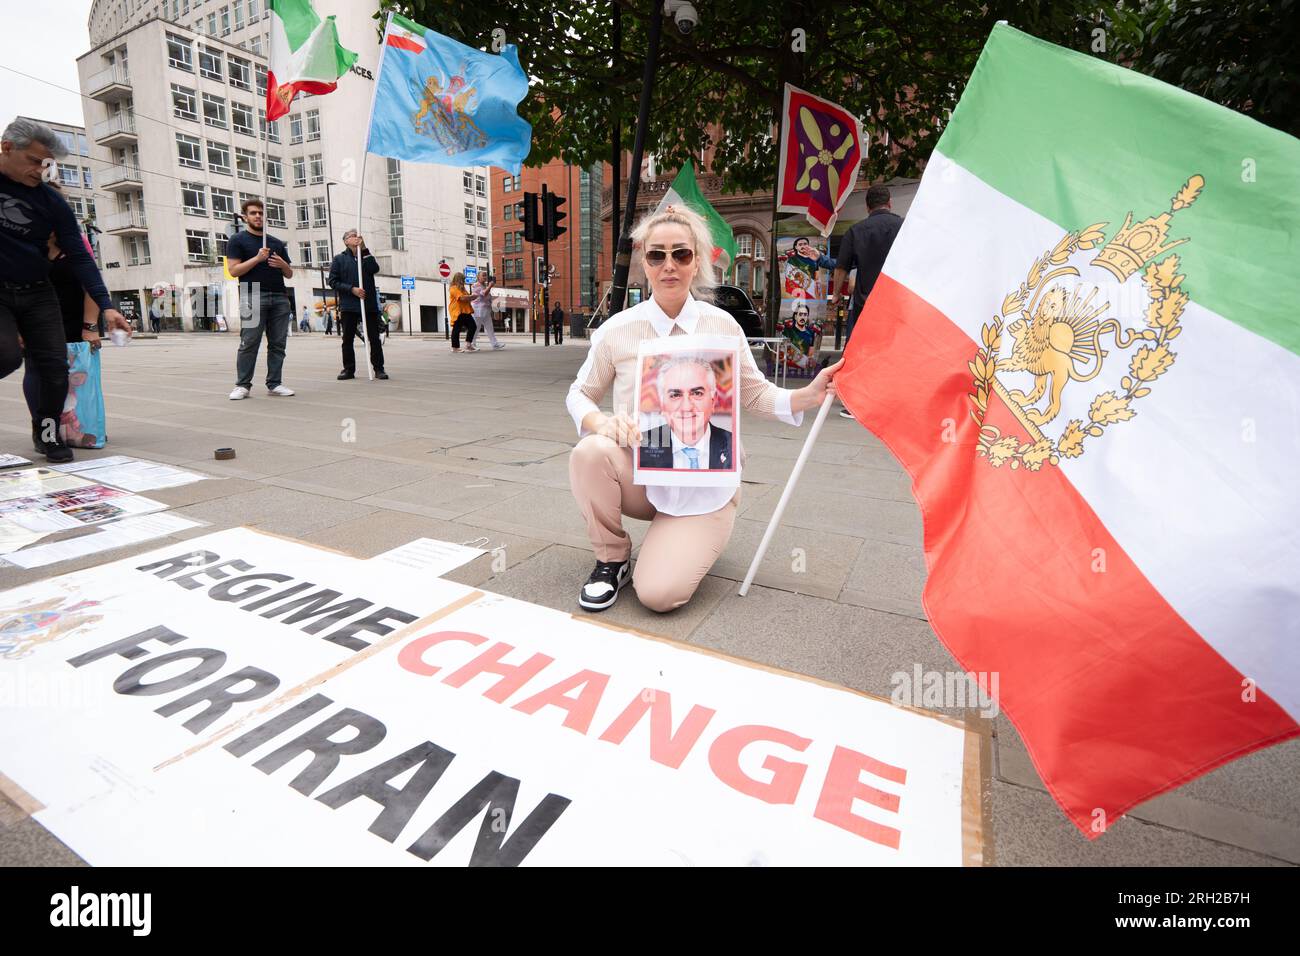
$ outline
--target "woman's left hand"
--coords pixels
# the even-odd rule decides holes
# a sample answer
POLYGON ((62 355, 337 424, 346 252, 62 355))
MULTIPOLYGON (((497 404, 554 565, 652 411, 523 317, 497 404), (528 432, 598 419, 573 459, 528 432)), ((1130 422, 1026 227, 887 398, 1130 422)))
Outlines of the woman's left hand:
POLYGON ((837 393, 834 378, 844 364, 844 358, 835 363, 822 369, 811 383, 805 387, 796 391, 792 401, 792 410, 799 411, 820 406, 827 396, 835 397, 837 393))

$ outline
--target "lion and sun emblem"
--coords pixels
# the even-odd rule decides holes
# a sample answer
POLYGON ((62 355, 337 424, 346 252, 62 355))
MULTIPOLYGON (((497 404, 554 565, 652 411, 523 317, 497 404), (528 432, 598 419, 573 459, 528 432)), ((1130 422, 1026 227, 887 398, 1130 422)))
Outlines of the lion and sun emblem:
POLYGON ((1170 251, 1190 239, 1167 240, 1173 214, 1194 204, 1206 182, 1201 175, 1192 175, 1172 199, 1168 211, 1134 224, 1130 211, 1122 227, 1090 262, 1118 281, 1120 287, 1139 274, 1147 302, 1144 329, 1127 329, 1119 318, 1107 314, 1112 306, 1098 285, 1091 286, 1071 260, 1079 252, 1094 249, 1104 238, 1105 221, 1068 233, 1033 262, 1023 282, 1005 296, 999 313, 981 329, 982 346, 968 364, 974 378, 970 414, 980 429, 976 453, 995 468, 1004 465, 1034 471, 1083 454, 1087 440, 1101 438, 1109 427, 1135 417, 1135 403, 1151 394, 1153 382, 1172 368, 1177 357, 1170 344, 1183 331, 1180 321, 1189 297, 1180 287, 1184 279, 1179 255, 1170 251), (1120 388, 1099 392, 1088 406, 1087 416, 1062 421, 1062 399, 1067 387, 1095 379, 1116 350, 1125 355, 1129 373, 1121 378, 1120 388), (990 394, 996 393, 1021 427, 1005 431, 986 421, 990 394))

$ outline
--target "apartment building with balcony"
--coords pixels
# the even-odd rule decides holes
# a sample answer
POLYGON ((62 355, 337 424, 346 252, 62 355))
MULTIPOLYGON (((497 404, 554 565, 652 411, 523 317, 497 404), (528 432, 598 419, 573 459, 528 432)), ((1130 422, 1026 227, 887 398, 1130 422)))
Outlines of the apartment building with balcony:
MULTIPOLYGON (((231 328, 238 328, 233 286, 223 270, 224 242, 238 227, 242 200, 265 197, 268 229, 287 243, 296 273, 289 286, 298 317, 305 305, 314 313, 334 294, 325 290, 325 275, 346 229, 358 224, 358 187, 368 115, 380 53, 373 17, 377 3, 316 0, 319 15, 335 15, 341 42, 360 56, 331 95, 297 97, 290 114, 268 125, 265 114, 268 14, 266 0, 95 0, 89 18, 91 48, 78 61, 105 280, 116 303, 144 315, 156 306, 166 330, 205 329, 219 312, 231 328)), ((414 328, 431 331, 444 328, 444 289, 437 271, 440 261, 491 263, 488 169, 413 164, 371 155, 365 163, 360 228, 381 266, 378 289, 393 317, 406 307, 400 276, 415 276, 414 328), (468 239, 462 209, 466 202, 474 206, 472 239, 468 239)))

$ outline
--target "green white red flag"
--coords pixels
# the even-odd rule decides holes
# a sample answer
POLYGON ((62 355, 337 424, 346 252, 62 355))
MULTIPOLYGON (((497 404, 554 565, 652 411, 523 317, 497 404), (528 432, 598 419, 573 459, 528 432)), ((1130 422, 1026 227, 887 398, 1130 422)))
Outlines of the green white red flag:
POLYGON ((268 121, 273 121, 288 113, 293 99, 300 91, 320 96, 336 89, 338 79, 349 70, 357 58, 357 54, 340 46, 334 16, 320 19, 309 0, 270 0, 270 47, 266 109, 268 121))
POLYGON ((713 243, 712 259, 719 270, 725 270, 735 258, 736 248, 734 233, 731 227, 708 201, 699 187, 692 162, 688 160, 681 168, 666 194, 656 208, 659 213, 671 205, 686 206, 705 218, 708 223, 713 243))
POLYGON ((926 610, 936 633, 967 671, 999 673, 1000 700, 1050 793, 1090 839, 1132 807, 1240 756, 1297 735, 1300 706, 1300 497, 1296 493, 1300 407, 1300 269, 1300 141, 1172 86, 999 25, 993 30, 858 322, 836 385, 846 405, 906 466, 925 520, 926 610))

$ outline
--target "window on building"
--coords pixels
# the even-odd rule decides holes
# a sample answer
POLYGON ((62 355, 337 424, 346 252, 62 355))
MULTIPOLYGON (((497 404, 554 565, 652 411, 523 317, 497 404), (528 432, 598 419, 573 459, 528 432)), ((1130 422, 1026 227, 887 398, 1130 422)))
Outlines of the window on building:
POLYGON ((239 2, 235 2, 232 6, 233 22, 233 28, 236 30, 242 29, 244 25, 244 9, 239 2))
POLYGON ((151 260, 149 243, 147 237, 130 237, 128 241, 128 263, 133 266, 150 264, 151 260))
POLYGON ((320 114, 318 109, 312 109, 305 112, 306 130, 306 139, 310 141, 320 140, 321 136, 320 114))
POLYGON ((479 196, 486 196, 486 184, 485 177, 476 174, 474 178, 475 184, 475 194, 479 196))
POLYGON ((289 116, 290 145, 295 145, 303 142, 303 120, 301 115, 296 113, 291 113, 289 116))
POLYGON ((195 263, 207 263, 211 261, 212 255, 212 247, 210 234, 205 231, 186 229, 186 244, 188 261, 195 263))
POLYGON ((224 81, 221 51, 204 46, 200 48, 199 59, 199 72, 201 76, 218 81, 224 81))
POLYGON ((297 226, 301 228, 310 228, 310 212, 308 200, 295 200, 297 226))
POLYGON ((194 90, 175 84, 170 85, 174 116, 193 121, 197 121, 197 102, 194 90))
POLYGON ((96 216, 96 209, 94 199, 87 197, 85 201, 86 211, 86 215, 89 220, 95 220, 96 216))
POLYGON ((211 186, 211 198, 213 215, 224 220, 232 220, 235 212, 235 204, 234 195, 232 191, 211 186))
POLYGON ((203 105, 204 121, 206 125, 216 128, 227 129, 226 104, 224 98, 205 93, 202 95, 203 105))
POLYGON ((488 242, 486 237, 478 237, 477 242, 477 254, 481 257, 487 256, 488 252, 488 242))
POLYGON ((254 126, 254 114, 253 107, 231 101, 231 117, 233 129, 238 132, 251 136, 255 135, 254 126))
POLYGON ((273 122, 268 125, 266 119, 266 113, 264 109, 258 109, 259 131, 259 135, 271 142, 280 143, 279 125, 278 120, 273 122))
MULTIPOLYGON (((256 90, 260 98, 264 101, 267 94, 267 71, 265 67, 260 65, 255 65, 255 76, 256 90)), ((255 43, 253 53, 260 53, 255 43)))
POLYGON ((293 177, 293 184, 297 187, 305 186, 307 181, 306 164, 305 158, 301 156, 292 157, 293 177))
POLYGON ((78 154, 86 158, 90 156, 88 141, 84 134, 79 133, 77 134, 78 146, 78 154))
POLYGON ((227 65, 230 82, 233 87, 247 91, 252 91, 253 78, 251 62, 233 56, 229 56, 227 65))
POLYGON ((464 211, 464 220, 466 224, 473 224, 473 215, 474 206, 470 203, 465 203, 463 207, 464 211))
POLYGON ((174 34, 166 33, 169 66, 189 72, 193 72, 193 52, 187 40, 174 34))
POLYGON ((69 205, 72 209, 76 218, 80 221, 84 218, 84 213, 82 201, 79 197, 71 196, 66 198, 69 205))
POLYGON ((236 171, 239 178, 253 180, 258 179, 258 159, 257 152, 241 148, 235 148, 235 157, 236 171))
POLYGON ((477 217, 477 224, 486 228, 488 225, 487 211, 486 207, 481 206, 476 209, 477 217))
POLYGON ((513 220, 514 216, 515 204, 505 204, 503 211, 503 216, 505 220, 513 220))
POLYGON ((404 233, 404 213, 400 161, 392 158, 387 158, 387 166, 390 206, 390 241, 392 249, 401 251, 405 249, 404 233))
POLYGON ((519 191, 521 188, 521 176, 512 176, 513 188, 515 191, 519 191))
POLYGON ((503 178, 503 183, 502 187, 504 192, 508 192, 512 191, 513 183, 513 177, 508 175, 503 178))
POLYGON ((208 216, 208 204, 207 193, 202 182, 181 182, 181 206, 182 212, 186 212, 193 216, 208 216))
POLYGON ((305 241, 299 242, 299 259, 302 265, 308 267, 313 266, 313 252, 312 243, 305 241))
POLYGON ((220 12, 221 36, 228 36, 231 31, 231 19, 228 7, 222 7, 220 12))
POLYGON ((82 167, 82 182, 83 188, 89 190, 93 188, 92 177, 92 173, 90 167, 82 167))
POLYGON ((330 255, 329 240, 316 240, 315 247, 315 251, 316 261, 323 265, 330 262, 331 257, 330 255))
POLYGON ((266 160, 266 175, 269 183, 279 185, 283 185, 283 171, 281 157, 267 155, 266 160))
POLYGON ((268 198, 265 202, 265 215, 268 225, 282 228, 287 225, 285 217, 285 206, 283 200, 273 199, 268 198))
POLYGON ((208 140, 206 144, 207 150, 207 164, 209 171, 227 174, 231 174, 230 151, 228 145, 208 140))
POLYGON ((310 182, 313 184, 319 184, 324 182, 323 160, 322 154, 314 154, 308 157, 309 163, 310 182))
POLYGON ((743 233, 737 236, 737 257, 752 257, 753 253, 753 234, 743 233))
POLYGON ((465 193, 473 193, 473 173, 466 169, 463 173, 463 186, 465 193))
POLYGON ((208 14, 206 31, 209 36, 216 37, 218 28, 217 25, 218 19, 217 12, 215 11, 208 14))
POLYGON ((321 197, 316 197, 311 199, 311 210, 312 226, 318 228, 325 227, 327 223, 326 204, 325 199, 321 197))
POLYGON ((465 237, 465 251, 467 256, 473 256, 475 253, 474 235, 468 233, 465 237))
POLYGON ((80 175, 76 166, 67 166, 61 165, 58 167, 61 184, 66 187, 76 188, 80 186, 80 175))
POLYGON ((202 168, 202 162, 201 141, 197 138, 178 133, 176 137, 178 153, 178 161, 181 166, 192 168, 202 168))

